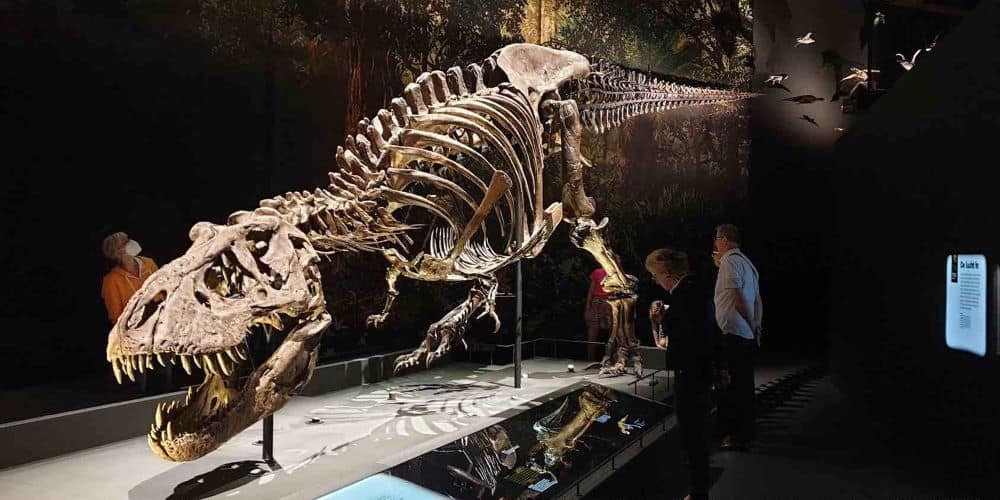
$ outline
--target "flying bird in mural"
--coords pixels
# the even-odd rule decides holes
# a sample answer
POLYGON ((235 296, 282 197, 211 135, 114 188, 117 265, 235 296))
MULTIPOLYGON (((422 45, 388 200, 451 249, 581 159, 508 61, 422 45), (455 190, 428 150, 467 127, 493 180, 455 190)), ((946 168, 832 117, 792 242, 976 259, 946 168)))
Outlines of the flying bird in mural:
POLYGON ((918 49, 913 55, 910 60, 906 60, 906 59, 901 53, 897 53, 896 56, 897 62, 902 66, 904 70, 908 71, 912 70, 916 63, 916 59, 919 54, 924 49, 918 49))
POLYGON ((874 26, 878 26, 884 24, 885 24, 886 21, 885 14, 879 11, 878 10, 875 14, 874 21, 874 26))
POLYGON ((795 97, 783 99, 785 101, 790 101, 795 102, 799 104, 809 104, 818 101, 823 101, 823 98, 806 94, 808 95, 800 95, 795 97))
POLYGON ((784 89, 786 91, 790 93, 790 89, 783 85, 784 80, 788 79, 789 75, 787 74, 781 74, 777 75, 770 75, 764 83, 767 87, 784 89))
POLYGON ((812 38, 813 33, 809 32, 803 36, 796 39, 795 47, 802 45, 806 45, 815 43, 815 39, 812 38))
POLYGON ((876 69, 869 70, 862 68, 852 67, 850 73, 840 81, 843 82, 854 79, 855 83, 848 94, 849 95, 853 95, 858 88, 866 85, 869 80, 869 73, 878 73, 881 71, 876 69))
POLYGON ((818 124, 815 119, 805 114, 798 118, 806 121, 812 124, 818 128, 818 124))

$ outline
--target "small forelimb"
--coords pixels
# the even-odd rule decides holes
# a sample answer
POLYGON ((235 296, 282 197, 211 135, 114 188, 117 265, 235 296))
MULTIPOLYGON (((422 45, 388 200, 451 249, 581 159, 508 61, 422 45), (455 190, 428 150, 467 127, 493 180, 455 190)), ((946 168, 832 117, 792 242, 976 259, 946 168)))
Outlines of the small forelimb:
POLYGON ((396 298, 399 294, 396 288, 396 282, 401 272, 400 264, 396 263, 392 263, 386 272, 386 280, 388 288, 386 300, 382 312, 379 314, 369 316, 366 321, 367 325, 372 326, 376 328, 380 328, 388 316, 388 314, 396 298))

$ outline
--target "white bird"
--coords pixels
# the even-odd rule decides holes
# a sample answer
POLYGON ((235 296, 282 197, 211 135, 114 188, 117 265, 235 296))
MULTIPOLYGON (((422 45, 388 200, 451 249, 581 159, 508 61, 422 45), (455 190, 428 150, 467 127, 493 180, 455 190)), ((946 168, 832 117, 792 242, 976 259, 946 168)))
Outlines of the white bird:
POLYGON ((874 26, 878 26, 881 24, 885 24, 885 14, 879 11, 875 12, 874 26))
POLYGON ((803 44, 812 44, 816 42, 812 37, 813 32, 810 32, 805 35, 796 39, 796 46, 803 44))
POLYGON ((913 55, 911 59, 908 62, 902 54, 898 53, 896 54, 897 62, 902 66, 904 70, 909 71, 914 67, 916 63, 916 59, 918 55, 923 49, 918 49, 913 55))
POLYGON ((781 74, 777 75, 770 75, 765 82, 765 85, 778 85, 782 84, 784 80, 785 80, 790 76, 787 74, 781 74))
MULTIPOLYGON (((857 80, 848 95, 853 95, 856 90, 861 86, 863 86, 869 81, 869 71, 865 69, 855 67, 851 67, 851 72, 840 81, 857 80)), ((874 68, 870 73, 876 73, 881 72, 874 68)))

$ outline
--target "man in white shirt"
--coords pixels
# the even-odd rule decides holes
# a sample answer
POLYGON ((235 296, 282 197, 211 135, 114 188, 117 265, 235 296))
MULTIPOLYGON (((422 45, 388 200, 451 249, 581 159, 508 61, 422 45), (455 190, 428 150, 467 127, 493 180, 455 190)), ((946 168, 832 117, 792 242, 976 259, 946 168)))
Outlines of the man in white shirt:
POLYGON ((741 239, 738 227, 724 223, 716 228, 713 246, 719 269, 714 298, 717 323, 723 334, 720 376, 723 393, 719 406, 719 421, 723 448, 743 447, 754 438, 754 397, 753 348, 759 338, 762 316, 762 303, 759 291, 759 275, 753 264, 739 249, 741 239))

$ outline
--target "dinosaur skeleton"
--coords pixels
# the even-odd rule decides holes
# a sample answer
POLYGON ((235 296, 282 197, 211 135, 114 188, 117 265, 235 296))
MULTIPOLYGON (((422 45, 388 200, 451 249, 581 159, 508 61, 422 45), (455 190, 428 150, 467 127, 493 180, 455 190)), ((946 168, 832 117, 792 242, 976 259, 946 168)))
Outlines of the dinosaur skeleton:
POLYGON ((640 114, 684 106, 729 102, 753 96, 735 91, 663 81, 603 62, 593 65, 579 53, 517 43, 497 51, 482 63, 425 73, 370 119, 363 119, 335 154, 340 171, 330 174, 330 186, 262 200, 256 210, 234 212, 223 226, 200 221, 191 228, 191 249, 153 274, 133 296, 108 336, 107 355, 117 379, 167 363, 205 370, 205 380, 186 400, 158 408, 147 440, 155 453, 170 461, 193 460, 209 452, 256 421, 280 408, 310 380, 322 334, 329 324, 318 265, 321 257, 344 252, 378 252, 386 258, 388 294, 382 311, 368 318, 374 327, 385 323, 397 294, 396 283, 400 277, 426 281, 472 282, 468 298, 431 326, 419 348, 396 359, 395 372, 435 363, 460 341, 470 319, 489 315, 500 328, 494 305, 497 292, 496 271, 518 260, 537 256, 562 220, 572 225, 571 241, 591 254, 608 273, 602 284, 609 293, 614 325, 601 372, 620 375, 630 367, 641 372, 632 322, 636 279, 626 274, 601 235, 608 220, 594 221, 595 203, 584 191, 580 145, 583 128, 599 134, 640 114), (543 200, 543 159, 558 152, 563 158, 562 201, 543 200), (279 347, 259 365, 248 361, 245 348, 252 333, 278 334, 279 347))

